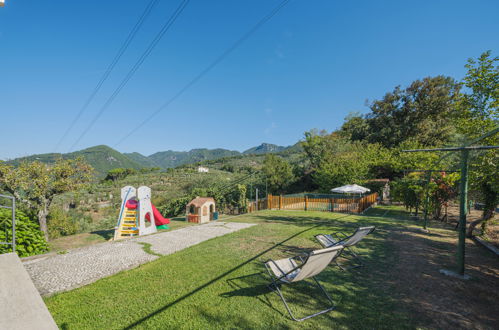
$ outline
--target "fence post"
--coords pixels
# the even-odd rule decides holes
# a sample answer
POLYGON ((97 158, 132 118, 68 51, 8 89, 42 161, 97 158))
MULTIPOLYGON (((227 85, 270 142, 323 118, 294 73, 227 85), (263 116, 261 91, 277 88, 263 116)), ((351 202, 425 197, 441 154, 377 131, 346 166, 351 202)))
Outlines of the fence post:
POLYGON ((308 209, 308 198, 305 194, 304 199, 305 211, 309 210, 308 209))
POLYGON ((283 194, 279 195, 279 210, 283 209, 282 208, 282 202, 283 196, 282 195, 283 194))
POLYGON ((334 211, 334 202, 333 198, 330 198, 329 200, 331 213, 332 212, 334 211))
POLYGON ((267 209, 270 210, 272 209, 272 196, 273 195, 269 194, 267 196, 267 209))

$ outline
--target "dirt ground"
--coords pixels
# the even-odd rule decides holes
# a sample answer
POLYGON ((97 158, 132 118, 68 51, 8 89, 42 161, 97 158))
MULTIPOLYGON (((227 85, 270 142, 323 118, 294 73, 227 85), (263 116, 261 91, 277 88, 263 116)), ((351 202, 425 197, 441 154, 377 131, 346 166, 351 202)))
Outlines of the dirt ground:
POLYGON ((442 269, 455 270, 456 266, 455 252, 457 248, 457 233, 450 224, 432 223, 430 227, 430 233, 425 233, 416 228, 391 233, 391 246, 398 251, 399 259, 393 266, 392 275, 389 280, 399 294, 399 298, 413 308, 414 322, 424 328, 445 329, 498 329, 499 325, 499 258, 491 252, 472 240, 467 240, 466 247, 466 274, 471 276, 471 280, 463 280, 444 275, 438 271, 442 269))
POLYGON ((491 242, 493 244, 498 248, 499 248, 499 220, 497 214, 496 217, 492 220, 487 229, 486 237, 487 241, 491 242))
MULTIPOLYGON (((482 237, 494 245, 499 249, 499 217, 496 213, 493 219, 489 220, 489 223, 486 234, 482 237)), ((448 217, 447 222, 455 226, 456 226, 459 220, 459 209, 458 205, 450 205, 448 208, 448 217)), ((469 223, 482 217, 482 211, 472 208, 467 216, 467 222, 469 223)), ((475 235, 481 235, 481 227, 479 224, 475 229, 475 235)))

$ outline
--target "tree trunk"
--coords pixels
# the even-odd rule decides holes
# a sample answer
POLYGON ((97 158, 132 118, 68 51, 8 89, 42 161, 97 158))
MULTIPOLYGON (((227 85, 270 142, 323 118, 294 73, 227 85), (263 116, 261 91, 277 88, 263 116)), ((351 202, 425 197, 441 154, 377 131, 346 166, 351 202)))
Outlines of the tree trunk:
POLYGON ((38 212, 38 217, 40 228, 40 229, 44 234, 46 241, 48 242, 49 239, 48 234, 47 222, 48 210, 48 206, 49 205, 45 204, 44 205, 38 212))
POLYGON ((476 227, 476 226, 485 221, 485 222, 492 218, 494 214, 494 209, 489 209, 485 211, 484 212, 483 217, 470 223, 469 227, 468 227, 466 236, 469 238, 472 238, 473 236, 473 232, 476 227))

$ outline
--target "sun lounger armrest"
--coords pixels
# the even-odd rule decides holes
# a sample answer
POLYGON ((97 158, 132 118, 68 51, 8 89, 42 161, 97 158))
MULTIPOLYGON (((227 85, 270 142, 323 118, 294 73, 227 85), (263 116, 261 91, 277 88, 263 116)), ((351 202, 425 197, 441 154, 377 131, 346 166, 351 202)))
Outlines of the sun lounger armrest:
POLYGON ((338 245, 339 242, 335 242, 331 240, 331 239, 327 237, 328 236, 323 234, 319 234, 314 236, 317 241, 325 248, 334 246, 338 245), (322 241, 325 240, 331 244, 326 244, 322 241))
MULTIPOLYGON (((276 280, 280 280, 285 277, 289 274, 292 273, 298 269, 299 269, 303 266, 301 264, 295 267, 287 272, 283 271, 274 260, 270 259, 266 262, 265 261, 265 265, 270 262, 284 275, 277 277, 276 276, 276 280)), ((298 257, 300 260, 304 260, 299 256, 294 256, 296 257, 291 257, 294 259, 298 257)), ((307 260, 305 258, 305 261, 301 261, 304 262, 307 260)))
POLYGON ((343 236, 344 238, 348 238, 349 236, 342 232, 337 232, 334 234, 338 235, 339 234, 343 236))
POLYGON ((338 240, 338 244, 342 244, 345 241, 349 239, 352 235, 349 236, 342 232, 335 232, 337 233, 333 233, 330 235, 334 237, 338 240))
POLYGON ((302 264, 306 261, 306 260, 308 256, 308 253, 303 253, 299 255, 298 255, 292 258, 298 260, 299 260, 301 265, 302 264))

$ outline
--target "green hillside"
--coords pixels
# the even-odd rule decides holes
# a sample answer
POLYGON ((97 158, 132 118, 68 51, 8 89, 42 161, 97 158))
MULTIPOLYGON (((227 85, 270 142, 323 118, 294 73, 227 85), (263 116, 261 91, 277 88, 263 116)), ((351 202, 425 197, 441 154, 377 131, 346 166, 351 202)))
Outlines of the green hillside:
POLYGON ((70 159, 74 159, 78 157, 83 157, 95 170, 98 177, 104 177, 108 171, 112 169, 121 167, 138 169, 146 167, 137 162, 132 160, 123 154, 105 145, 100 145, 67 154, 54 153, 33 155, 12 160, 8 162, 14 165, 16 165, 24 161, 39 161, 45 163, 53 163, 57 158, 70 159))
POLYGON ((212 149, 201 148, 188 151, 173 151, 171 150, 155 153, 149 156, 145 156, 138 152, 127 153, 123 153, 104 145, 96 146, 66 154, 56 153, 37 154, 8 161, 9 164, 17 165, 24 161, 39 161, 45 163, 54 163, 58 158, 69 159, 73 159, 79 157, 83 157, 96 171, 97 177, 101 178, 105 176, 109 170, 117 168, 131 168, 136 169, 158 167, 163 169, 172 168, 184 165, 195 164, 212 161, 216 164, 215 168, 222 168, 226 158, 237 167, 242 167, 247 166, 258 167, 257 164, 261 164, 266 153, 278 153, 283 155, 299 153, 301 149, 296 147, 297 145, 289 147, 284 147, 272 144, 262 143, 261 145, 249 149, 242 153, 238 151, 223 149, 222 148, 212 149))
MULTIPOLYGON (((271 152, 264 153, 251 153, 245 154, 245 153, 233 156, 202 161, 195 163, 182 165, 185 167, 194 167, 200 165, 209 167, 211 169, 216 169, 233 172, 242 172, 257 171, 261 169, 266 154, 271 152)), ((278 152, 272 152, 283 158, 290 163, 294 165, 301 165, 305 162, 303 150, 299 142, 297 144, 285 148, 278 152)))
POLYGON ((291 146, 287 147, 283 150, 282 150, 281 154, 285 154, 300 153, 304 151, 300 141, 291 146))
POLYGON ((122 153, 131 160, 143 166, 144 167, 162 167, 158 164, 152 159, 137 152, 132 152, 134 153, 122 153))
POLYGON ((279 146, 274 144, 262 143, 262 144, 256 147, 251 148, 243 152, 243 154, 259 154, 274 153, 283 151, 288 148, 281 146, 279 146))
POLYGON ((208 160, 216 159, 224 157, 239 155, 240 153, 237 151, 233 151, 225 149, 217 148, 219 149, 206 149, 193 149, 187 152, 171 151, 158 152, 148 157, 150 159, 163 168, 171 168, 186 164, 190 164, 208 160))

